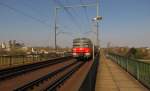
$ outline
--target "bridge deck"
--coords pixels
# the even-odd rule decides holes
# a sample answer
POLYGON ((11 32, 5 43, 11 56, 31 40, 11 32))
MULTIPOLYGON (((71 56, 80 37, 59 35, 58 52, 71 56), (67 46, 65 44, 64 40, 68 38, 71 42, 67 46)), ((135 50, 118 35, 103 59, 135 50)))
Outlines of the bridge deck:
POLYGON ((135 79, 129 74, 116 64, 111 61, 112 60, 105 58, 107 57, 102 56, 101 59, 100 65, 98 69, 98 72, 96 80, 96 86, 95 90, 98 91, 148 91, 148 89, 147 89, 143 86, 135 79))

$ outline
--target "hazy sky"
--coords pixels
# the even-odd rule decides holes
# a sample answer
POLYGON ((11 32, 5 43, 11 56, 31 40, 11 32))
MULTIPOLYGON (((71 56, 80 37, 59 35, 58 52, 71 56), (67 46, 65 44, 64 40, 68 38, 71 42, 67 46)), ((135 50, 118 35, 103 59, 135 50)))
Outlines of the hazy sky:
MULTIPOLYGON (((0 0, 0 42, 11 40, 15 40, 23 42, 27 45, 32 46, 50 46, 48 45, 54 46, 54 8, 63 5, 67 6, 70 5, 78 5, 82 3, 92 4, 96 2, 96 0, 0 0)), ((150 36, 150 0, 100 0, 100 14, 103 18, 100 24, 100 38, 102 46, 106 46, 109 41, 114 46, 134 46, 138 47, 143 46, 150 46, 150 40, 149 42, 150 36)), ((95 7, 81 7, 79 8, 70 8, 65 10, 63 9, 59 9, 57 18, 58 34, 58 40, 57 44, 61 46, 72 46, 72 39, 78 37, 82 37, 82 36, 91 38, 94 40, 96 34, 88 32, 96 30, 92 22, 92 18, 96 16, 96 11, 95 7)))

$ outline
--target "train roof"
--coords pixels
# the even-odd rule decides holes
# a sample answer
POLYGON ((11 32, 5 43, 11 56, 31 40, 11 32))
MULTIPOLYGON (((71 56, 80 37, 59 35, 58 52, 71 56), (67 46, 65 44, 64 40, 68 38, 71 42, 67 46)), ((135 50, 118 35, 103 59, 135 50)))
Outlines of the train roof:
POLYGON ((88 38, 77 38, 72 41, 74 42, 90 42, 92 41, 88 38))

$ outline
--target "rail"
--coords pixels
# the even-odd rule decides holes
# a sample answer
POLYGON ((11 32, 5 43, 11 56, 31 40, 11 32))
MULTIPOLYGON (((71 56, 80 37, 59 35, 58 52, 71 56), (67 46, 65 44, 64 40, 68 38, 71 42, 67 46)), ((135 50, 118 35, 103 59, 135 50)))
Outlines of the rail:
POLYGON ((57 87, 59 87, 61 84, 62 83, 73 74, 76 70, 80 68, 81 65, 83 65, 83 61, 82 63, 77 61, 73 62, 75 63, 70 64, 59 69, 55 71, 51 72, 44 76, 36 80, 30 82, 22 86, 15 89, 14 91, 25 91, 31 89, 33 89, 33 87, 38 86, 40 86, 38 85, 44 83, 44 81, 48 81, 48 79, 52 79, 50 78, 54 77, 60 73, 69 69, 70 70, 66 72, 68 73, 66 73, 62 76, 54 81, 52 81, 52 83, 44 90, 47 91, 56 91, 57 87), (75 64, 77 66, 74 67, 75 64), (73 65, 73 68, 70 67, 72 67, 73 65))
POLYGON ((79 64, 73 68, 64 75, 59 79, 57 80, 43 91, 56 91, 57 89, 57 87, 61 86, 64 82, 66 80, 70 78, 73 74, 74 73, 85 63, 81 62, 83 63, 79 62, 81 63, 79 64))
POLYGON ((132 75, 139 81, 148 88, 150 89, 150 63, 146 63, 141 61, 139 61, 135 59, 129 58, 115 54, 111 53, 110 54, 109 52, 108 57, 118 64, 119 65, 128 72, 132 75))
POLYGON ((56 58, 49 60, 36 63, 24 65, 11 68, 4 69, 0 70, 0 81, 6 79, 6 78, 16 76, 22 74, 26 72, 32 71, 38 69, 52 65, 66 61, 69 61, 67 60, 71 59, 71 57, 58 57, 60 58, 56 58))

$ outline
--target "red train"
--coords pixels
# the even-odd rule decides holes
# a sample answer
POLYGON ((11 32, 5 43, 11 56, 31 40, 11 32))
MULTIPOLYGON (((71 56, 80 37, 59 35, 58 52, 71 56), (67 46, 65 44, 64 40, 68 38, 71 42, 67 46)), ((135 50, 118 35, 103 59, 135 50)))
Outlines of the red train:
POLYGON ((86 38, 77 38, 73 40, 73 44, 72 53, 73 57, 74 57, 79 60, 81 59, 84 60, 82 59, 87 60, 91 58, 92 58, 93 52, 93 44, 90 39, 86 38))

